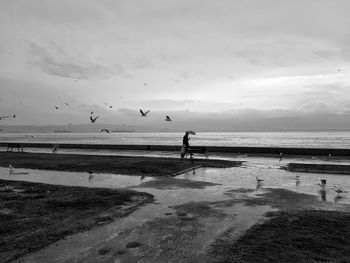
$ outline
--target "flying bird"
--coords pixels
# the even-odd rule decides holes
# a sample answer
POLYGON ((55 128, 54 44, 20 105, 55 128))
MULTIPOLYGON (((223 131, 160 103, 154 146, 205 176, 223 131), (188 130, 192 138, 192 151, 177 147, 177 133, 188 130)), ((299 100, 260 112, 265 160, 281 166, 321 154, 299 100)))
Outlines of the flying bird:
POLYGON ((91 115, 90 118, 91 123, 95 123, 99 116, 96 116, 94 119, 91 115))
POLYGON ((70 104, 66 103, 64 104, 68 106, 70 104))
POLYGON ((142 111, 142 109, 140 109, 141 116, 143 117, 147 117, 147 114, 151 111, 149 110, 145 112, 142 111))
POLYGON ((102 129, 99 131, 99 133, 104 132, 110 133, 110 131, 106 128, 102 129))
POLYGON ((16 117, 12 117, 16 115, 11 116, 9 115, 6 116, 1 116, 0 119, 10 118, 11 117, 15 118, 16 117))
POLYGON ((91 115, 95 112, 91 111, 91 115))
POLYGON ((54 106, 55 109, 58 110, 58 106, 54 106))
POLYGON ((109 108, 112 108, 114 106, 110 105, 109 108))
POLYGON ((172 119, 168 116, 167 115, 165 121, 172 121, 172 119))

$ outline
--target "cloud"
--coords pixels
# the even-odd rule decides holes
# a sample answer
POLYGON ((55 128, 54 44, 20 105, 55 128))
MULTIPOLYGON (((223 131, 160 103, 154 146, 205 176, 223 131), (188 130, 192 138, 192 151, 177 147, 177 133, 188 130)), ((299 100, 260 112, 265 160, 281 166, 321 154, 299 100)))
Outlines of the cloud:
POLYGON ((89 60, 85 57, 84 59, 73 57, 63 50, 55 46, 50 45, 51 51, 45 48, 34 43, 30 43, 29 46, 32 57, 29 61, 30 64, 36 66, 44 72, 49 74, 67 78, 79 79, 83 79, 87 80, 92 79, 106 78, 106 76, 117 73, 124 74, 124 69, 121 65, 115 64, 111 67, 96 63, 89 60))

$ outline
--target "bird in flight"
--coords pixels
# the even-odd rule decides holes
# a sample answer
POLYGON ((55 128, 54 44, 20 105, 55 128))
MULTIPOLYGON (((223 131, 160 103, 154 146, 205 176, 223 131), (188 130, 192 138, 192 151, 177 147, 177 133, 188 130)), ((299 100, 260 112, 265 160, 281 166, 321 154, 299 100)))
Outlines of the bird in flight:
POLYGON ((66 104, 68 107, 69 104, 65 102, 65 106, 66 104))
POLYGON ((91 123, 95 123, 99 116, 96 116, 94 119, 91 115, 90 118, 91 123))
POLYGON ((106 128, 102 129, 99 131, 99 133, 104 132, 110 133, 110 131, 106 128))
POLYGON ((168 116, 167 115, 165 121, 172 121, 172 119, 168 116))
POLYGON ((58 110, 58 106, 54 106, 56 110, 58 110))
POLYGON ((151 111, 149 110, 145 112, 142 111, 142 109, 140 109, 141 116, 143 117, 147 117, 147 114, 151 111))
POLYGON ((5 116, 0 116, 0 121, 1 119, 10 118, 11 117, 16 118, 16 115, 11 116, 9 115, 5 116))

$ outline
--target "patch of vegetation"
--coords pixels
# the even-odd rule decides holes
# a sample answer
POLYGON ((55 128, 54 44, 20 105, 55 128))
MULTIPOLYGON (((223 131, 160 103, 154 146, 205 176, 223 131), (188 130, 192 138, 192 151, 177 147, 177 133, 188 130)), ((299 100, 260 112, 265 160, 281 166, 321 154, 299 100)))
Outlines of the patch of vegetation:
POLYGON ((267 215, 271 218, 262 224, 258 224, 249 229, 246 233, 236 241, 227 239, 219 238, 212 246, 212 254, 215 259, 214 262, 240 262, 244 263, 257 262, 283 262, 288 263, 296 262, 300 263, 321 262, 350 262, 350 213, 331 211, 309 210, 299 210, 297 211, 272 212, 267 215))
POLYGON ((26 168, 47 170, 68 171, 87 172, 90 170, 101 173, 110 173, 131 175, 160 176, 169 175, 199 165, 210 167, 232 167, 241 165, 242 162, 237 161, 217 160, 195 159, 166 158, 152 157, 118 156, 102 156, 78 154, 60 154, 34 153, 0 152, 0 166, 7 167, 11 164, 16 168, 26 168))
POLYGON ((28 253, 36 251, 65 237, 72 234, 90 229, 97 225, 110 222, 135 210, 139 205, 153 200, 150 194, 137 192, 128 190, 118 190, 98 188, 72 187, 25 182, 0 180, 1 189, 6 191, 0 191, 0 256, 1 262, 10 262, 28 253), (130 205, 130 209, 125 209, 121 210, 120 207, 126 205, 130 205))

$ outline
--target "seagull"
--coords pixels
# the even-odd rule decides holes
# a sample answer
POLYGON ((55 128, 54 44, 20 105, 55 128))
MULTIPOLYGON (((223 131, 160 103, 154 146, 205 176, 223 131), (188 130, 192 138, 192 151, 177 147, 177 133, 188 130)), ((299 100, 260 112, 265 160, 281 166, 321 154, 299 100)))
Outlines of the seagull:
POLYGON ((89 183, 90 183, 93 177, 93 175, 91 175, 95 172, 93 170, 89 170, 88 172, 89 174, 89 178, 88 176, 89 183))
POLYGON ((110 131, 106 128, 102 129, 98 132, 100 133, 106 131, 104 132, 110 133, 110 131))
POLYGON ((9 173, 11 174, 13 171, 14 167, 10 164, 9 165, 9 170, 10 168, 9 173))
POLYGON ((147 176, 142 175, 140 179, 140 181, 141 181, 147 176))
POLYGON ((257 183, 260 183, 264 181, 264 180, 257 177, 256 178, 257 183))
POLYGON ((172 121, 172 119, 168 116, 167 115, 165 121, 172 121))
POLYGON ((149 110, 145 112, 142 111, 142 109, 140 109, 141 116, 143 117, 147 117, 147 114, 151 111, 149 110))
POLYGON ((66 103, 64 104, 68 106, 70 104, 66 103))
POLYGON ((111 105, 109 106, 110 110, 113 106, 111 105))
POLYGON ((283 157, 283 155, 281 151, 280 156, 280 157, 279 161, 280 163, 283 157))
POLYGON ((91 111, 91 115, 95 112, 91 111))
POLYGON ((325 186, 326 184, 326 182, 327 180, 323 178, 318 177, 320 178, 318 178, 320 182, 319 185, 321 186, 325 186))
POLYGON ((58 106, 54 106, 55 109, 58 110, 58 106))
POLYGON ((16 114, 15 114, 11 117, 16 118, 16 114))
POLYGON ((338 193, 338 197, 340 193, 347 193, 347 191, 345 191, 339 188, 335 185, 334 186, 334 190, 338 193))
POLYGON ((96 116, 94 119, 91 115, 90 118, 91 123, 95 123, 97 119, 99 116, 96 116))

